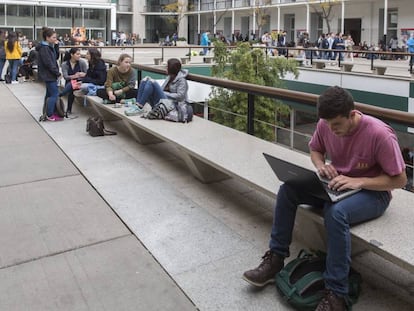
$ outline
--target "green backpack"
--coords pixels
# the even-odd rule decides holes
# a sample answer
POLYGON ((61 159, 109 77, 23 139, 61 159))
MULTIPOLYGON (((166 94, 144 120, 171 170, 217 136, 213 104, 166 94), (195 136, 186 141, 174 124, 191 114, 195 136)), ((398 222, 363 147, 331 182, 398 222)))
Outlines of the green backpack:
MULTIPOLYGON (((320 301, 324 296, 324 290, 325 286, 323 277, 323 273, 326 267, 325 263, 326 255, 322 251, 310 252, 305 250, 301 250, 297 258, 290 262, 277 274, 275 279, 277 288, 279 292, 287 301, 291 305, 296 309, 302 311, 314 310, 320 301)), ((347 298, 346 296, 347 309, 352 310, 352 304, 357 302, 360 292, 362 279, 360 274, 351 268, 349 276, 349 293, 347 298)))

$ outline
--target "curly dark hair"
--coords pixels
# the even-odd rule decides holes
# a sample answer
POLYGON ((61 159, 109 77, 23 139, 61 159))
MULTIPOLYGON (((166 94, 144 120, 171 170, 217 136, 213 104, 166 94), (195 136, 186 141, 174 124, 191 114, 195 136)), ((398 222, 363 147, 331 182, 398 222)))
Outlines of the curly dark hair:
POLYGON ((338 116, 349 117, 351 111, 355 109, 354 101, 352 96, 350 92, 338 86, 332 86, 327 89, 319 96, 317 105, 318 117, 324 119, 332 119, 338 117, 338 116))

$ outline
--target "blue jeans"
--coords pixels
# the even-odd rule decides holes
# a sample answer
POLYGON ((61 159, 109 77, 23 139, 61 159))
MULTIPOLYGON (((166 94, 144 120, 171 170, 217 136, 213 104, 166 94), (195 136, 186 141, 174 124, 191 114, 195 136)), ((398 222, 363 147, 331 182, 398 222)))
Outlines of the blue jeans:
POLYGON ((144 78, 140 83, 138 90, 137 97, 137 103, 138 103, 143 106, 148 102, 152 107, 159 102, 160 99, 164 99, 167 98, 167 97, 161 88, 161 87, 157 82, 150 79, 148 79, 144 78))
POLYGON ((269 247, 272 251, 285 257, 289 256, 289 248, 292 238, 292 233, 298 204, 308 204, 317 207, 323 207, 324 211, 324 218, 327 240, 327 247, 326 270, 324 273, 325 286, 339 296, 345 296, 348 292, 348 277, 351 260, 351 244, 350 225, 359 223, 376 218, 382 215, 388 206, 391 198, 389 193, 385 191, 375 191, 363 190, 351 196, 336 203, 327 202, 303 192, 303 189, 295 189, 294 187, 284 184, 279 188, 275 210, 269 247))
POLYGON ((69 112, 73 111, 72 110, 72 107, 74 100, 73 90, 71 82, 69 81, 70 82, 66 82, 65 86, 61 93, 60 92, 59 96, 63 96, 68 95, 67 110, 69 112))
POLYGON ((0 79, 4 79, 3 75, 2 74, 6 60, 7 59, 0 59, 0 79))
POLYGON ((57 81, 47 81, 45 82, 46 86, 46 91, 45 100, 47 100, 47 116, 51 117, 53 113, 54 114, 56 106, 56 101, 57 103, 59 93, 58 90, 58 85, 57 81))
POLYGON ((18 66, 20 63, 20 59, 9 59, 8 61, 9 63, 11 75, 11 79, 12 81, 16 81, 17 76, 18 66))

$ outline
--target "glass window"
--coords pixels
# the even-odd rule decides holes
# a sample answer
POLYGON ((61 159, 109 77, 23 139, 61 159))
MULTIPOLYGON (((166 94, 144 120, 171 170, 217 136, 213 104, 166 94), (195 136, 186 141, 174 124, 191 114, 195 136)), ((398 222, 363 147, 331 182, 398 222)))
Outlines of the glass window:
POLYGON ((0 24, 4 25, 5 23, 5 6, 4 4, 0 4, 0 24))
POLYGON ((33 24, 33 6, 19 5, 7 5, 6 9, 7 15, 7 24, 11 26, 13 25, 24 26, 32 26, 33 24))
POLYGON ((94 27, 98 28, 102 28, 106 27, 107 23, 106 22, 106 10, 102 9, 84 9, 84 25, 87 27, 93 28, 94 27))
POLYGON ((71 27, 72 22, 71 15, 71 10, 70 8, 58 7, 47 7, 47 23, 49 27, 71 27))

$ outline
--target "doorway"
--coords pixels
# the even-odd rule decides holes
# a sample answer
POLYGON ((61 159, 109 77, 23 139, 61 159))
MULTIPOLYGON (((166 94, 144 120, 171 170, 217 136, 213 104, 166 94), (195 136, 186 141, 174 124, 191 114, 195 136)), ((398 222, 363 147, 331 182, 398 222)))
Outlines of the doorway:
POLYGON ((350 19, 344 19, 344 34, 346 35, 350 34, 352 37, 355 44, 355 45, 359 45, 361 41, 361 25, 362 23, 360 18, 352 18, 350 19))

